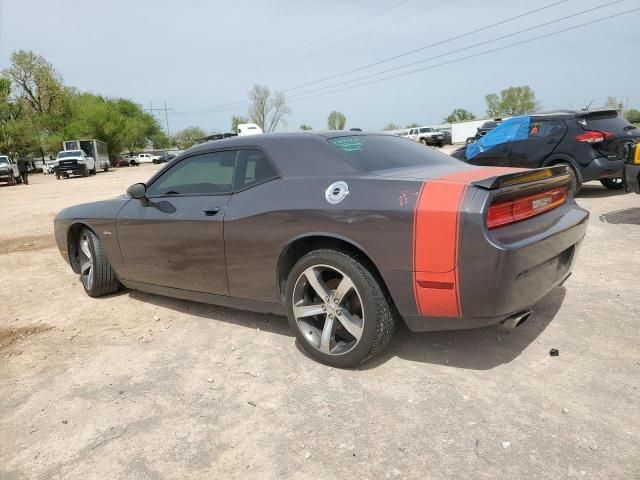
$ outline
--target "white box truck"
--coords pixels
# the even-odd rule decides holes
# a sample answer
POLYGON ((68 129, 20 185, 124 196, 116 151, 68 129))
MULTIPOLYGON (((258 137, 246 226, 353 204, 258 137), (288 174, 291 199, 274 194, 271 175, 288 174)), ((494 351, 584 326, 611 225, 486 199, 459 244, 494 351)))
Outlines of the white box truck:
POLYGON ((71 140, 63 142, 63 150, 66 151, 82 150, 87 156, 93 158, 95 161, 96 168, 101 168, 104 172, 108 171, 110 165, 107 144, 99 140, 93 139, 87 140, 71 140))

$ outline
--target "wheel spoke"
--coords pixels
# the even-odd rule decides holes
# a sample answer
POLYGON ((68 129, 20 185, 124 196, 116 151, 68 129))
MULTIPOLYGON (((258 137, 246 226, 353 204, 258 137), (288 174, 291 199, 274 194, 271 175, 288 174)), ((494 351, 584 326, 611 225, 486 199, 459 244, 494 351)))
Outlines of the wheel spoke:
POLYGON ((83 238, 80 243, 80 247, 82 252, 86 256, 87 260, 92 258, 91 252, 87 238, 83 238))
POLYGON ((294 314, 296 318, 300 318, 325 314, 322 303, 317 305, 310 305, 294 306, 294 314))
POLYGON ((342 308, 341 315, 336 317, 342 326, 358 341, 362 337, 363 324, 362 319, 354 318, 349 312, 342 308))
POLYGON ((92 264, 91 260, 88 260, 81 265, 81 270, 80 268, 81 273, 85 274, 88 270, 92 268, 93 265, 92 264))
POLYGON ((329 291, 326 287, 323 281, 319 275, 321 272, 318 268, 310 267, 303 272, 309 284, 320 298, 324 301, 329 297, 329 291))
POLYGON ((339 306, 342 302, 346 294, 350 291, 355 288, 355 287, 351 279, 345 276, 344 276, 340 282, 335 292, 334 297, 337 301, 337 303, 339 306))
POLYGON ((331 353, 331 338, 333 337, 334 323, 334 319, 327 316, 324 325, 320 342, 320 350, 324 353, 331 353))

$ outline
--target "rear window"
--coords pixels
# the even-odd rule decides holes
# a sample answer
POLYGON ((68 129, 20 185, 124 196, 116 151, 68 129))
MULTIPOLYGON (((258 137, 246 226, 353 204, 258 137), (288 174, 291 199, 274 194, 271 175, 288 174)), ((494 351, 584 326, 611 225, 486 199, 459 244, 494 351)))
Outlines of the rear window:
POLYGON ((625 130, 625 127, 629 127, 633 125, 621 116, 606 114, 593 114, 584 117, 578 118, 578 123, 589 130, 593 130, 615 132, 620 132, 625 130))
POLYGON ((418 167, 433 164, 449 163, 455 161, 450 157, 414 141, 405 138, 388 135, 364 135, 360 136, 348 136, 329 139, 329 143, 339 151, 353 164, 362 171, 372 172, 395 169, 418 167))

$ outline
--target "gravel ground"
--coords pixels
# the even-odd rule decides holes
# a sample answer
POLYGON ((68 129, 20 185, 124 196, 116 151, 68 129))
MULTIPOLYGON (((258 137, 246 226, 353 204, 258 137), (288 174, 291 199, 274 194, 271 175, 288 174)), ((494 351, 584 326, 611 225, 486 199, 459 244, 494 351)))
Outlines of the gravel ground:
POLYGON ((32 175, 30 186, 0 187, 1 218, 0 249, 0 479, 39 478, 293 479, 558 478, 640 479, 639 310, 636 291, 640 272, 640 196, 609 191, 597 184, 587 184, 577 202, 591 211, 590 227, 573 276, 538 305, 534 317, 512 333, 493 327, 469 331, 412 334, 402 327, 386 351, 359 370, 329 369, 305 357, 297 348, 284 319, 127 291, 102 299, 89 298, 54 246, 52 220, 58 210, 72 204, 116 196, 132 183, 147 179, 158 166, 144 166, 101 173, 94 177, 57 181, 52 176, 32 175), (548 356, 551 348, 559 349, 559 357, 548 356))

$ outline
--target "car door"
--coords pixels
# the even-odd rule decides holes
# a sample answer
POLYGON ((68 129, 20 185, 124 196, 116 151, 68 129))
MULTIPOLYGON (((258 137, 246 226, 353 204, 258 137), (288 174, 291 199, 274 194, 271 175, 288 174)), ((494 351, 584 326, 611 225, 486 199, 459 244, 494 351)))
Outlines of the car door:
POLYGON ((521 140, 510 142, 509 161, 509 166, 524 168, 537 168, 541 167, 544 161, 554 150, 564 136, 567 130, 566 125, 562 119, 538 119, 532 118, 531 121, 528 138, 521 140))
POLYGON ((156 178, 148 187, 146 200, 130 200, 117 215, 117 233, 125 267, 124 279, 148 284, 222 295, 228 295, 224 247, 223 220, 232 189, 237 150, 222 150, 194 155, 183 159, 156 178))
POLYGON ((483 152, 479 153, 467 162, 473 165, 486 166, 509 166, 510 164, 509 156, 510 148, 510 143, 502 143, 504 144, 499 144, 483 152))

